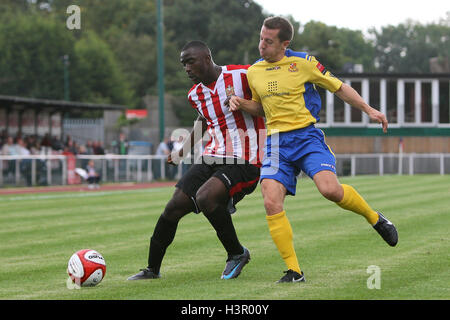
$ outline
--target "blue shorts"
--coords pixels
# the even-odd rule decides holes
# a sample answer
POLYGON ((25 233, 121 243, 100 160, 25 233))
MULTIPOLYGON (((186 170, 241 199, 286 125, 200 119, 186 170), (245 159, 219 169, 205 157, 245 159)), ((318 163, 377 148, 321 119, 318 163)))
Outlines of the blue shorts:
POLYGON ((287 132, 276 133, 267 137, 264 152, 264 158, 261 170, 260 182, 265 178, 277 180, 285 186, 288 195, 295 195, 296 191, 297 178, 301 170, 311 178, 317 173, 324 170, 328 170, 336 173, 336 160, 333 152, 329 146, 325 143, 325 137, 323 131, 311 125, 307 127, 287 132))

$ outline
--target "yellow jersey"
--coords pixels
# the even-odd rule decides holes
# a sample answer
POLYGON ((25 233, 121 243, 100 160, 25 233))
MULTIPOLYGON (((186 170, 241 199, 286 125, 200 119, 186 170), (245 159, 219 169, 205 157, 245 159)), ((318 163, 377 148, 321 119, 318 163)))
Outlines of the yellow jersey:
POLYGON ((306 127, 319 121, 319 112, 321 108, 321 99, 315 87, 317 85, 334 93, 341 87, 342 81, 335 77, 313 57, 303 52, 297 52, 287 49, 285 55, 281 60, 274 63, 270 63, 262 59, 259 60, 248 69, 247 76, 252 95, 252 100, 262 104, 266 118, 267 134, 270 135, 275 132, 286 132, 306 127))

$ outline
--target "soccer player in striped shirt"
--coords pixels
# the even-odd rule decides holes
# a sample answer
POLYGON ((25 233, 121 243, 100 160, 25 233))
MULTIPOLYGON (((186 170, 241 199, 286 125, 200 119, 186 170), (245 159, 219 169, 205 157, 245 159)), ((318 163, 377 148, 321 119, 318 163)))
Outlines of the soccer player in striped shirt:
POLYGON ((230 110, 244 110, 255 115, 265 115, 267 130, 267 146, 261 170, 261 186, 270 234, 288 268, 286 274, 278 282, 302 282, 304 278, 297 259, 292 240, 293 232, 283 207, 285 195, 295 195, 298 174, 302 171, 312 179, 323 196, 343 208, 361 215, 367 220, 389 245, 396 246, 398 239, 397 231, 394 225, 381 214, 373 210, 363 198, 352 186, 339 183, 336 174, 334 153, 326 143, 324 133, 313 125, 319 120, 321 101, 315 86, 320 86, 334 93, 342 100, 368 114, 370 119, 382 124, 383 131, 386 132, 388 123, 384 114, 368 105, 356 91, 335 77, 313 57, 303 52, 296 52, 287 48, 293 36, 293 27, 289 21, 281 17, 270 17, 265 20, 261 29, 259 47, 261 59, 249 68, 247 76, 252 92, 252 100, 234 96, 229 99, 230 110))
POLYGON ((148 266, 137 274, 127 279, 135 280, 159 278, 161 264, 167 248, 173 241, 180 219, 190 212, 203 213, 215 230, 228 255, 221 279, 230 279, 238 277, 242 269, 250 259, 249 250, 240 244, 230 215, 235 212, 235 205, 246 195, 254 191, 259 180, 261 161, 259 143, 264 143, 265 125, 261 117, 251 115, 243 111, 231 112, 225 104, 226 99, 232 94, 251 100, 251 93, 246 76, 248 66, 236 65, 219 66, 214 63, 210 50, 206 44, 200 41, 191 41, 184 46, 180 56, 180 60, 189 78, 195 83, 187 95, 189 101, 198 114, 198 118, 190 135, 185 141, 181 149, 168 156, 168 163, 177 164, 203 136, 206 131, 210 137, 199 160, 193 164, 176 185, 175 191, 171 199, 167 204, 156 225, 150 242, 148 266))

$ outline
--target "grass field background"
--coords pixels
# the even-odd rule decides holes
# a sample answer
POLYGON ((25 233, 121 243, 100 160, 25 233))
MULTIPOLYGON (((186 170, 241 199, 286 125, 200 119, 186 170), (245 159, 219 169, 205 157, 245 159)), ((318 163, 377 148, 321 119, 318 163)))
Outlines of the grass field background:
POLYGON ((162 299, 166 300, 191 299, 271 300, 290 299, 450 299, 450 176, 418 175, 414 176, 361 176, 339 180, 354 186, 376 210, 383 212, 398 228, 399 242, 396 248, 389 247, 362 217, 342 209, 322 197, 308 177, 299 180, 297 196, 287 198, 285 208, 293 228, 296 251, 308 282, 297 284, 275 284, 286 268, 269 235, 259 188, 237 205, 238 211, 233 218, 240 240, 251 251, 251 260, 237 279, 227 281, 219 279, 225 264, 226 255, 212 228, 202 215, 190 214, 181 221, 174 241, 167 251, 161 270, 162 279, 130 282, 126 278, 146 266, 149 240, 156 222, 173 191, 173 187, 135 190, 64 193, 49 193, 0 196, 0 299, 162 299), (96 287, 69 290, 66 285, 68 260, 75 251, 85 248, 97 249, 105 258, 107 265, 106 278, 96 287), (381 271, 381 289, 367 289, 367 267, 377 265, 381 271))

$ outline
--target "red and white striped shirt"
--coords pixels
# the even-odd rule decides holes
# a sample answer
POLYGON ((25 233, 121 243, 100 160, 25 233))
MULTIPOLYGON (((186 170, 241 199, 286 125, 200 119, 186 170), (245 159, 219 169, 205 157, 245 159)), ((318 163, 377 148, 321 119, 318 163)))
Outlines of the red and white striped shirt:
POLYGON ((246 75, 249 65, 228 65, 222 67, 222 71, 217 80, 207 86, 202 83, 198 83, 192 87, 188 94, 188 99, 193 107, 206 121, 208 126, 206 131, 210 134, 210 139, 206 145, 203 154, 211 156, 226 158, 230 157, 243 159, 257 166, 261 166, 262 152, 265 139, 265 125, 263 117, 255 117, 245 112, 240 111, 230 112, 227 107, 223 103, 229 95, 235 95, 247 99, 251 99, 251 91, 248 84, 246 75))

